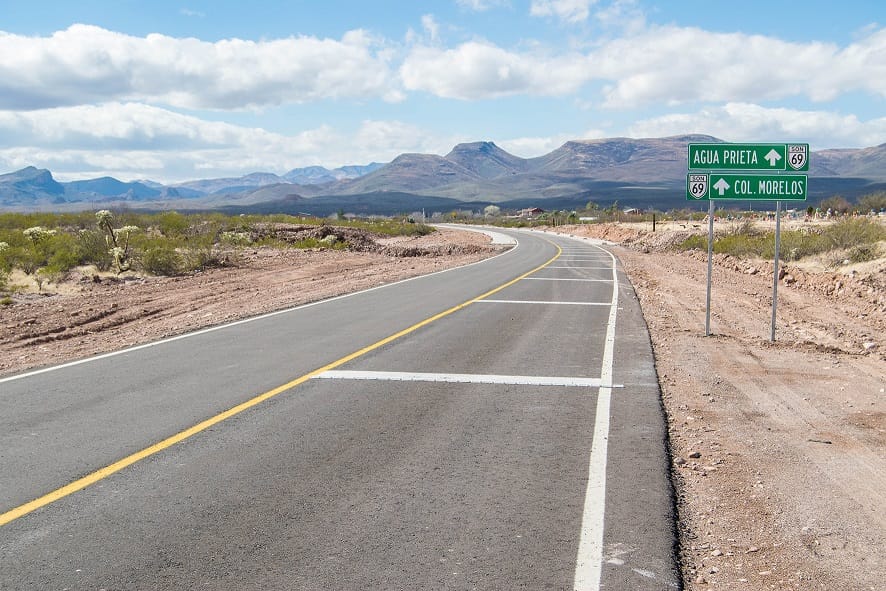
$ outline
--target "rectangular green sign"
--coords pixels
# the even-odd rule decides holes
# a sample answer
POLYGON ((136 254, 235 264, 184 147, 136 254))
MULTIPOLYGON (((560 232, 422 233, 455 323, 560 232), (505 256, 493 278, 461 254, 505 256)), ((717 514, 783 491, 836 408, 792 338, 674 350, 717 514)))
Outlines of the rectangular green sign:
POLYGON ((808 183, 807 175, 773 175, 726 173, 689 173, 687 177, 687 200, 766 200, 770 201, 791 200, 803 201, 807 200, 808 183))
POLYGON ((809 144, 781 144, 689 143, 689 170, 731 170, 804 172, 809 170, 809 144))

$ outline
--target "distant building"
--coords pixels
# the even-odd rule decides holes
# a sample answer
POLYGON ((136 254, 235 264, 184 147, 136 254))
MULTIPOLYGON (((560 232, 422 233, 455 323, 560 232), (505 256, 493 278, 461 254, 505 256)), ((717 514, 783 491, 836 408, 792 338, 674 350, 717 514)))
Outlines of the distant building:
POLYGON ((518 215, 522 218, 527 218, 531 219, 533 217, 544 213, 543 209, 536 207, 532 207, 534 208, 529 208, 521 210, 518 215))

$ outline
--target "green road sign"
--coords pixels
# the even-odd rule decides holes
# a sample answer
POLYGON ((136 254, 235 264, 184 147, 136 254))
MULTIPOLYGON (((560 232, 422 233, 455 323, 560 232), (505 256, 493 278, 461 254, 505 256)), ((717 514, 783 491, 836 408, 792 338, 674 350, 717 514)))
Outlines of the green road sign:
POLYGON ((806 201, 807 197, 807 175, 775 175, 724 173, 689 173, 687 177, 687 200, 767 200, 771 201, 790 200, 806 201))
POLYGON ((746 144, 724 143, 689 143, 689 170, 708 170, 789 171, 809 171, 809 144, 746 144))

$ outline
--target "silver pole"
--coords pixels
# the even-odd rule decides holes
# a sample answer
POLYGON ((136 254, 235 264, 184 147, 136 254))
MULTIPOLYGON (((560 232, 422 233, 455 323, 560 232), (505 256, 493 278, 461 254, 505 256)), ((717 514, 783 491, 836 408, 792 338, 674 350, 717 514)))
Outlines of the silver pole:
POLYGON ((712 198, 709 203, 709 221, 708 244, 708 262, 706 294, 706 309, 705 336, 711 336, 711 331, 710 325, 711 323, 711 302, 712 280, 712 264, 714 233, 714 201, 712 198))
POLYGON ((776 328, 777 302, 777 295, 779 275, 780 243, 780 224, 781 202, 777 200, 776 205, 776 222, 775 245, 773 280, 772 301, 771 328, 770 333, 770 342, 775 342, 776 328))

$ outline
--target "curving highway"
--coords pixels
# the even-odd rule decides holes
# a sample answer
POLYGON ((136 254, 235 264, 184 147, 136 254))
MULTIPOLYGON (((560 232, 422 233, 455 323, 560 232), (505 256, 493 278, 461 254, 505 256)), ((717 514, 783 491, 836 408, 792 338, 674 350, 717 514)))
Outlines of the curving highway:
POLYGON ((678 589, 672 495, 668 476, 665 429, 649 338, 633 292, 610 253, 598 245, 566 237, 500 230, 517 239, 517 247, 481 263, 86 360, 0 380, 0 589, 678 589))

